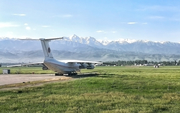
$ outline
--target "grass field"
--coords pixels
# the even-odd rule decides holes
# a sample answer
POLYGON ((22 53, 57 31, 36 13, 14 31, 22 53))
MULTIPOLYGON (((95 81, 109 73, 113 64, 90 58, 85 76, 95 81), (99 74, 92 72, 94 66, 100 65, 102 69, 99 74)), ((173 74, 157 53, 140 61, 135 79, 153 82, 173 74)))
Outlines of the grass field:
POLYGON ((42 70, 42 67, 14 67, 10 68, 2 67, 0 69, 0 74, 1 74, 3 69, 10 69, 10 73, 13 74, 33 74, 34 73, 39 74, 54 73, 53 71, 49 70, 42 70))
MULTIPOLYGON (((180 67, 176 66, 168 67, 161 67, 157 69, 150 67, 130 67, 97 67, 93 70, 85 70, 82 72, 95 72, 99 73, 99 75, 75 80, 66 82, 59 82, 48 84, 43 85, 45 86, 33 87, 29 87, 21 89, 16 90, 4 91, 0 91, 0 112, 4 113, 9 112, 30 112, 28 113, 37 112, 39 113, 44 112, 65 112, 69 113, 73 112, 94 113, 100 112, 105 113, 131 113, 129 112, 138 113, 156 113, 160 112, 169 113, 169 112, 176 113, 180 113, 180 67)), ((49 73, 52 71, 43 71, 39 68, 20 68, 21 73, 26 73, 24 72, 32 73, 33 69, 35 73, 49 73)), ((13 68, 12 71, 18 69, 13 68)))

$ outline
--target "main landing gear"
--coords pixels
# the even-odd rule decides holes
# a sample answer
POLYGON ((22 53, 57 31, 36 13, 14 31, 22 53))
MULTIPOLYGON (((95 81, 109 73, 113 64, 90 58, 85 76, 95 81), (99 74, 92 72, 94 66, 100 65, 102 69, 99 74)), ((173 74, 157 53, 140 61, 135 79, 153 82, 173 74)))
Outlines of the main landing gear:
POLYGON ((72 76, 77 75, 77 73, 73 72, 67 74, 55 73, 55 76, 61 76, 65 75, 72 76))
POLYGON ((77 73, 73 73, 75 72, 71 73, 68 73, 68 76, 72 76, 77 75, 77 73))
POLYGON ((63 74, 59 73, 55 73, 55 76, 63 76, 63 74))

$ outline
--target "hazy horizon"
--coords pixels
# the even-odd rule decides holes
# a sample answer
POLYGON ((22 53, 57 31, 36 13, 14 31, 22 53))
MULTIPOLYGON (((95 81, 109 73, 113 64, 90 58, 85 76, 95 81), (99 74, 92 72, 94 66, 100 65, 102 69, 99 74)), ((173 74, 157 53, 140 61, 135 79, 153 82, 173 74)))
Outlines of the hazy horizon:
MULTIPOLYGON (((96 37, 88 36, 82 37, 75 34, 72 35, 68 37, 69 36, 65 36, 63 37, 70 38, 74 36, 76 36, 80 38, 85 38, 83 39, 91 37, 96 39, 97 41, 101 42, 106 41, 110 42, 115 41, 123 41, 130 42, 130 43, 138 41, 151 42, 156 42, 160 43, 169 42, 176 43, 180 43, 180 40, 179 42, 169 41, 154 41, 150 40, 136 39, 138 40, 134 39, 130 39, 120 38, 118 40, 118 38, 114 40, 108 39, 97 39, 96 37)), ((30 38, 34 39, 45 38, 54 38, 52 37, 41 37, 37 38, 36 36, 36 38, 32 37, 4 37, 6 36, 2 37, 0 35, 0 39, 7 39, 5 38, 10 39, 23 39, 30 38)), ((59 37, 61 37, 60 35, 59 37)))

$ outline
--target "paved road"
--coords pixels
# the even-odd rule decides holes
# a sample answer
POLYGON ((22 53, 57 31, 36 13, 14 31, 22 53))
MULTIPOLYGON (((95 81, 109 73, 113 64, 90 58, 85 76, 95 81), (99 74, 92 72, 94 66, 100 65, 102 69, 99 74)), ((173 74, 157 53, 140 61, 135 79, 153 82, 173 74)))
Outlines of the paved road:
POLYGON ((20 83, 32 81, 37 81, 41 80, 48 81, 54 80, 67 79, 71 77, 61 76, 56 76, 53 74, 0 74, 0 85, 5 85, 9 84, 20 83))

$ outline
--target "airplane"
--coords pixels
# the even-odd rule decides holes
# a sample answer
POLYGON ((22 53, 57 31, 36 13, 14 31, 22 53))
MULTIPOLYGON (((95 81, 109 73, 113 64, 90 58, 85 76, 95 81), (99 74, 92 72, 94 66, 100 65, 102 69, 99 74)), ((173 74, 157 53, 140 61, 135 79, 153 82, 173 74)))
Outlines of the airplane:
POLYGON ((52 40, 63 39, 63 37, 59 37, 61 38, 53 38, 47 39, 43 38, 37 39, 20 39, 23 40, 40 40, 41 42, 42 47, 44 55, 44 62, 32 63, 19 65, 11 66, 7 66, 10 67, 14 67, 21 66, 32 65, 41 64, 43 65, 42 69, 45 70, 49 69, 55 72, 58 72, 54 74, 57 75, 61 75, 65 74, 72 75, 77 75, 77 72, 79 72, 81 68, 82 69, 94 69, 96 64, 102 64, 102 62, 85 61, 77 60, 58 60, 54 59, 53 55, 52 54, 51 49, 49 45, 49 42, 52 40))

